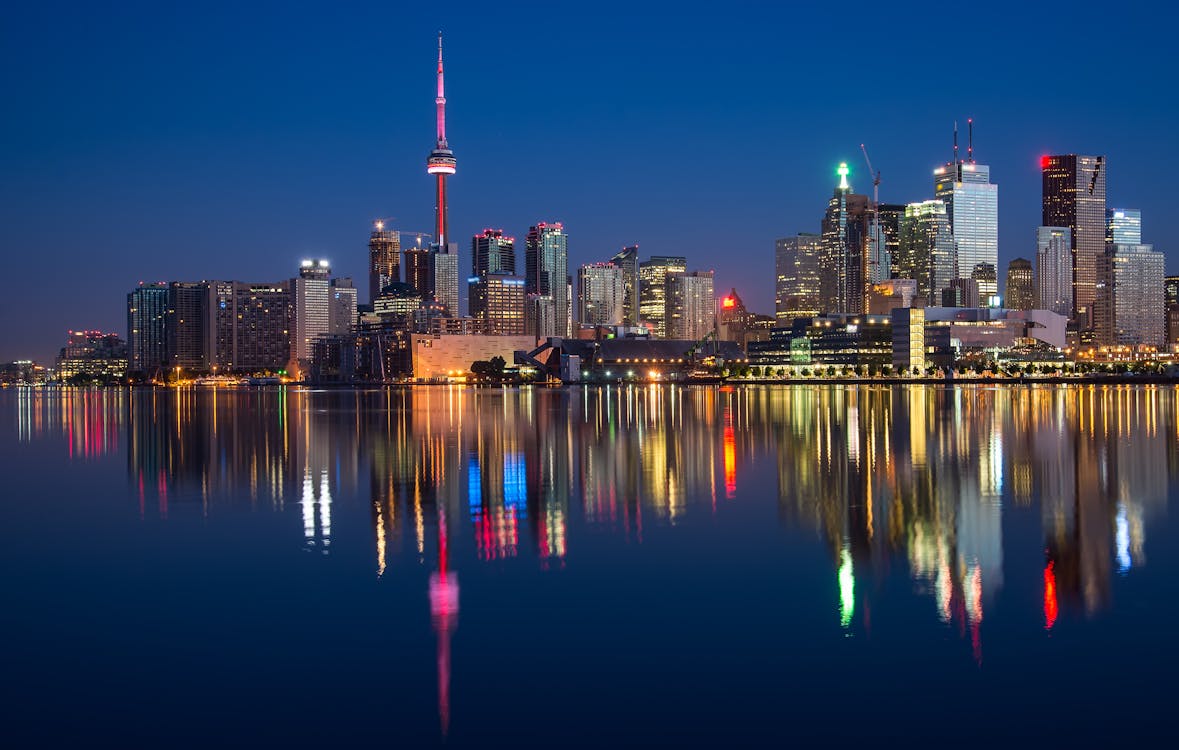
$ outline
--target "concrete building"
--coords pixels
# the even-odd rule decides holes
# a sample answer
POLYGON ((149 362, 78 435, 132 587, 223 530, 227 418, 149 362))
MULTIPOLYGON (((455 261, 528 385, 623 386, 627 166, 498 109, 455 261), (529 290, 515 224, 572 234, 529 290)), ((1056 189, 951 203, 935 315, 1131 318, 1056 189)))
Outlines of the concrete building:
POLYGON ((667 277, 665 325, 670 339, 700 340, 710 333, 715 332, 716 321, 714 285, 714 273, 710 271, 670 272, 667 277))
POLYGON ((899 308, 891 311, 890 315, 893 349, 892 365, 898 372, 917 373, 924 372, 927 365, 926 359, 925 334, 926 323, 924 308, 899 308))
POLYGON ((584 264, 578 269, 577 284, 577 310, 576 319, 582 326, 615 326, 624 324, 624 308, 626 300, 625 282, 622 267, 611 263, 584 264))
POLYGON ((430 256, 431 272, 433 291, 433 299, 444 306, 450 316, 456 317, 461 316, 459 288, 459 257, 457 243, 448 243, 443 246, 433 245, 430 256))
POLYGON ((166 337, 166 367, 170 370, 180 369, 205 373, 211 369, 212 350, 210 324, 210 282, 170 282, 169 287, 169 307, 165 323, 166 337))
POLYGON ((69 331, 66 346, 61 349, 55 364, 57 376, 62 381, 83 377, 101 380, 115 380, 121 378, 126 374, 128 366, 128 351, 126 342, 116 334, 92 331, 69 331))
POLYGON ((795 236, 778 239, 775 243, 775 274, 776 280, 775 315, 778 325, 789 325, 796 317, 812 317, 820 313, 820 257, 822 250, 822 236, 817 234, 801 233, 795 236))

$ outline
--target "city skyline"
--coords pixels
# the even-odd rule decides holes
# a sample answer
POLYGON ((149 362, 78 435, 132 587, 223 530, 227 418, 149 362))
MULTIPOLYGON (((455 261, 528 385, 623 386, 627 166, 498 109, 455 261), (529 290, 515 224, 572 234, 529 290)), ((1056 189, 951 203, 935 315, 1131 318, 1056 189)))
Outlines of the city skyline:
MULTIPOLYGON (((1098 153, 1109 158, 1108 204, 1140 208, 1147 218, 1143 240, 1170 257, 1179 229, 1164 223, 1161 192, 1151 188, 1147 144, 1161 140, 1169 105, 1140 93, 1139 116, 1129 125, 1083 103, 1029 114, 1019 108, 1039 91, 1013 78, 1019 65, 1048 63, 1053 47, 995 56, 996 77, 975 82, 968 97, 956 89, 879 117, 873 126, 851 121, 846 102, 819 99, 824 128, 781 129, 792 98, 774 97, 774 87, 789 83, 799 98, 821 93, 818 82, 790 65, 820 52, 816 42, 785 51, 737 17, 669 20, 639 8, 627 29, 588 21, 561 40, 579 50, 604 38, 623 44, 642 41, 652 58, 641 67, 610 59, 595 67, 563 61, 538 68, 523 50, 511 50, 489 65, 472 51, 482 29, 539 23, 511 9, 493 18, 408 18, 398 26, 399 58, 364 51, 329 60, 322 51, 280 73, 257 65, 255 53, 276 43, 246 32, 264 20, 250 15, 215 37, 228 48, 224 62, 197 65, 202 25, 217 22, 217 12, 193 20, 153 9, 104 34, 87 34, 70 54, 94 56, 95 69, 35 66, 15 97, 19 116, 2 126, 9 141, 22 143, 4 182, 6 243, 17 252, 17 272, 39 278, 64 263, 78 271, 60 280, 69 303, 51 307, 31 325, 13 328, 16 312, 32 304, 29 290, 17 289, 3 308, 9 334, 0 343, 0 360, 28 357, 48 361, 66 329, 120 330, 127 314, 119 299, 141 279, 271 279, 302 257, 327 257, 341 276, 366 279, 368 229, 376 218, 393 217, 398 230, 419 230, 432 225, 431 187, 421 168, 421 138, 435 114, 428 101, 435 72, 420 62, 433 53, 439 26, 447 37, 452 132, 464 155, 464 169, 451 186, 451 236, 462 240, 489 225, 520 236, 540 218, 570 226, 569 267, 606 260, 627 244, 640 243, 644 256, 686 255, 692 268, 717 270, 716 289, 737 288, 754 312, 773 313, 773 285, 768 282, 774 239, 817 230, 836 163, 848 161, 852 190, 866 194, 871 180, 856 151, 865 141, 882 176, 881 202, 900 203, 932 199, 928 175, 951 157, 952 123, 975 117, 975 155, 1001 187, 998 267, 1034 253, 1033 229, 1041 224, 1039 159, 1043 154, 1098 153), (731 149, 748 137, 758 140, 767 174, 736 183, 731 180, 731 149), (747 57, 709 50, 693 59, 683 41, 700 38, 709 24, 747 57), (519 105, 540 90, 578 92, 530 118, 519 105), (154 14, 192 24, 164 24, 175 47, 163 53, 145 31, 154 14), (659 144, 659 172, 634 170, 633 143, 659 144), (558 189, 528 187, 525 173, 557 167, 558 189), (76 120, 56 113, 63 104, 45 94, 69 83, 76 120), (64 221, 85 225, 91 243, 66 242, 59 226, 64 221), (146 49, 161 58, 152 72, 134 53, 146 49), (691 106, 702 94, 716 105, 705 112, 691 106), (330 83, 349 76, 355 80, 338 92, 330 83), (495 191, 503 184, 525 184, 521 190, 495 191), (661 200, 637 200, 655 191, 661 200)), ((324 34, 329 50, 352 44, 360 33, 345 18, 315 30, 304 20, 266 18, 276 37, 324 34)), ((102 30, 119 16, 89 19, 79 10, 53 28, 60 39, 73 40, 92 21, 102 30)), ((32 30, 4 49, 32 56, 40 28, 32 12, 7 28, 32 30)), ((1156 30, 1120 17, 1109 32, 1145 43, 1156 30)), ((1101 67, 1080 71, 1099 81, 1125 72, 1124 63, 1107 58, 1101 67)), ((923 23, 887 27, 898 42, 923 32, 923 23)), ((897 65, 909 57, 900 44, 884 54, 897 65)), ((829 21, 800 14, 793 19, 818 26, 829 21)), ((999 22, 984 16, 980 32, 999 22)), ((559 43, 545 39, 537 55, 559 43)), ((279 45, 277 61, 294 53, 279 45)))

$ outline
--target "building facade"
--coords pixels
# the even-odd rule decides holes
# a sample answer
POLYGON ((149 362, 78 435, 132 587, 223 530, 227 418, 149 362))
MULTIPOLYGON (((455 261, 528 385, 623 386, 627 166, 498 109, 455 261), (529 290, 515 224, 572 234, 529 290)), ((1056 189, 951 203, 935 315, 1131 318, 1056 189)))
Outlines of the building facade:
POLYGON ((401 248, 399 231, 385 229, 383 221, 377 221, 369 238, 369 304, 377 298, 385 287, 392 283, 401 281, 401 248))
POLYGON ((582 326, 615 326, 624 324, 624 308, 626 297, 626 292, 622 266, 610 263, 583 264, 578 270, 576 289, 577 308, 576 319, 582 326))
POLYGON ((1073 303, 1072 230, 1067 227, 1040 226, 1036 230, 1036 292, 1037 298, 1035 306, 1068 317, 1072 316, 1074 307, 1073 303))
POLYGON ((307 259, 302 261, 298 277, 292 280, 294 313, 294 334, 292 338, 291 356, 300 371, 312 361, 314 339, 330 333, 331 308, 330 303, 330 262, 322 259, 307 259))
POLYGON ((776 279, 775 316, 779 325, 790 325, 794 318, 817 316, 820 311, 820 256, 822 252, 822 235, 801 233, 795 236, 778 239, 775 243, 775 275, 776 279))
POLYGON ((526 240, 525 275, 525 294, 533 296, 537 304, 548 304, 552 306, 551 312, 532 315, 528 318, 535 327, 527 332, 539 338, 550 336, 569 336, 571 332, 569 316, 570 304, 568 289, 568 253, 567 236, 560 222, 548 223, 540 222, 530 228, 526 240), (542 324, 550 318, 553 322, 551 328, 542 324))
POLYGON ((867 291, 867 251, 871 213, 869 209, 870 202, 867 196, 854 194, 848 180, 849 168, 841 163, 837 172, 840 179, 829 202, 822 223, 820 265, 820 292, 819 307, 823 312, 862 313, 867 291))
POLYGON ((1098 264, 1105 251, 1106 223, 1106 165, 1104 157, 1071 154, 1043 156, 1041 160, 1042 182, 1042 225, 1048 227, 1065 227, 1071 230, 1073 318, 1086 327, 1089 323, 1098 279, 1098 264))
POLYGON ((142 283, 127 296, 127 323, 128 371, 135 373, 154 373, 164 366, 166 359, 166 325, 169 297, 168 285, 162 282, 149 284, 142 283))
POLYGON ((667 275, 665 323, 669 338, 698 341, 716 329, 716 313, 714 287, 714 273, 710 270, 689 272, 674 272, 667 275))
POLYGON ((666 295, 668 274, 686 272, 686 258, 681 256, 652 256, 650 259, 639 264, 640 292, 640 325, 648 326, 652 336, 660 338, 670 338, 666 322, 666 295))
POLYGON ((1109 244, 1101 257, 1093 312, 1093 320, 1096 343, 1100 345, 1152 346, 1165 346, 1165 289, 1162 281, 1165 275, 1165 256, 1146 244, 1127 245, 1109 244))
POLYGON ((917 283, 917 294, 928 304, 936 303, 940 298, 941 291, 949 287, 952 280, 959 277, 955 245, 945 205, 937 199, 908 204, 901 220, 898 257, 894 259, 894 274, 897 278, 914 279, 917 283))
POLYGON ((472 276, 482 276, 492 274, 516 276, 516 256, 513 237, 505 236, 502 229, 486 229, 480 234, 474 235, 472 239, 472 276))
POLYGON ((1106 213, 1106 244, 1142 244, 1141 217, 1141 211, 1137 209, 1115 208, 1107 208, 1106 213))
POLYGON ((1035 308, 1035 288, 1033 267, 1030 260, 1023 258, 1016 258, 1009 263, 1006 276, 1004 306, 1009 309, 1028 310, 1035 308))
POLYGON ((994 274, 998 266, 998 223, 997 218, 998 186, 991 183, 989 167, 969 160, 948 163, 934 170, 934 196, 945 204, 951 231, 955 242, 960 277, 978 280, 980 298, 975 304, 985 306, 998 292, 994 274), (975 271, 985 264, 989 265, 992 274, 979 273, 975 271))
POLYGON ((470 313, 475 322, 475 329, 479 334, 495 336, 520 336, 525 334, 525 282, 522 277, 494 273, 481 276, 474 276, 468 279, 470 313))
POLYGON ((1168 345, 1172 346, 1179 345, 1179 276, 1167 276, 1164 281, 1164 299, 1166 311, 1166 340, 1168 345))
POLYGON ((623 324, 627 326, 639 326, 640 314, 640 285, 639 272, 638 245, 626 246, 611 258, 610 263, 621 268, 623 283, 623 324))
POLYGON ((433 293, 432 298, 444 306, 449 316, 456 317, 461 316, 459 293, 459 257, 457 243, 448 243, 442 246, 437 245, 433 246, 430 256, 430 265, 433 293))

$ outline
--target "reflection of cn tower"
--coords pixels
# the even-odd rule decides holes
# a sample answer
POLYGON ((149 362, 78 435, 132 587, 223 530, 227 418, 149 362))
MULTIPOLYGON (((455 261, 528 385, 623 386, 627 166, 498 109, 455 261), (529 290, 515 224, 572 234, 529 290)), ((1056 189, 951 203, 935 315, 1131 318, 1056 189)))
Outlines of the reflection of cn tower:
POLYGON ((437 185, 436 202, 436 240, 438 247, 444 251, 447 246, 448 236, 446 181, 447 176, 456 172, 456 160, 447 143, 445 132, 445 104, 442 51, 442 37, 439 33, 438 44, 437 90, 436 103, 437 135, 436 145, 429 156, 427 162, 427 172, 436 176, 437 185))
POLYGON ((457 624, 459 605, 459 587, 456 573, 448 571, 447 562, 448 556, 446 514, 441 502, 438 506, 439 570, 431 575, 429 581, 429 594, 432 624, 438 635, 437 645, 438 699, 442 736, 447 734, 449 722, 450 639, 457 624))

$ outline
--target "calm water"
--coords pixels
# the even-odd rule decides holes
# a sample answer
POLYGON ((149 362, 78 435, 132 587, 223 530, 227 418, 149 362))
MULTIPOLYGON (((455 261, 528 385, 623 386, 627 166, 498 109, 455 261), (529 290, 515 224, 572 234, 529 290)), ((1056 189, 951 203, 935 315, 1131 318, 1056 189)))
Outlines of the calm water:
POLYGON ((603 390, 181 391, 0 391, 0 465, 6 485, 2 498, 4 732, 7 737, 120 745, 268 744, 396 747, 501 745, 798 745, 864 740, 972 745, 1012 736, 1019 744, 1143 739, 1171 729, 1179 534, 1171 509, 1179 493, 1179 397, 1171 387, 820 387, 679 388, 654 386, 603 390))

